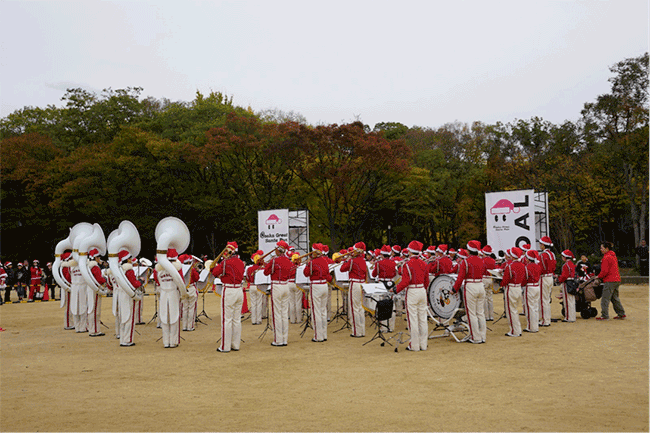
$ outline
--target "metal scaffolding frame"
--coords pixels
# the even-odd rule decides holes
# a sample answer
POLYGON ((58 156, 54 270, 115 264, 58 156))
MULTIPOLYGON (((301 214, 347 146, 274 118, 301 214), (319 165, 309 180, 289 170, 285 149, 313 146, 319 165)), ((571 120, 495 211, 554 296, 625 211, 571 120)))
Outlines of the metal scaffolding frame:
POLYGON ((305 209, 298 210, 288 210, 289 218, 289 245, 294 246, 299 254, 304 254, 310 251, 309 224, 309 212, 305 209))
POLYGON ((535 228, 537 240, 544 236, 549 236, 549 228, 548 223, 549 219, 548 214, 548 194, 545 190, 544 192, 534 192, 534 200, 535 222, 535 228))

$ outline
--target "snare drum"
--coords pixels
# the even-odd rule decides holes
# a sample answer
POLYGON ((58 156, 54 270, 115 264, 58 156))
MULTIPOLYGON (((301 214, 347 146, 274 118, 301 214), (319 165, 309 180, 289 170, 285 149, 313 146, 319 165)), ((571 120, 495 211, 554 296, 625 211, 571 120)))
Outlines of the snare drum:
POLYGON ((437 317, 448 318, 454 313, 454 311, 461 307, 461 298, 459 293, 453 293, 453 287, 456 281, 457 275, 453 274, 444 274, 435 278, 430 284, 428 290, 428 297, 431 308, 437 317))

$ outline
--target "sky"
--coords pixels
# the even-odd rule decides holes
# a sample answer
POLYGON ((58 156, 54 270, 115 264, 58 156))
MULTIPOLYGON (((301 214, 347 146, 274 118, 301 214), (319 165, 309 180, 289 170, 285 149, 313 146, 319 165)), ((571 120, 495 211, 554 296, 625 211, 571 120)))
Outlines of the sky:
POLYGON ((508 122, 539 117, 556 124, 578 120, 583 105, 610 91, 610 66, 649 51, 649 0, 494 0, 398 1, 367 0, 289 1, 160 1, 22 1, 0 0, 0 118, 26 106, 62 106, 61 98, 67 89, 80 87, 98 94, 105 88, 143 87, 142 97, 166 98, 172 101, 193 101, 196 92, 218 91, 232 97, 234 104, 258 111, 272 109, 300 113, 311 124, 348 123, 358 119, 371 127, 380 122, 399 122, 405 125, 436 128, 450 122, 508 122))

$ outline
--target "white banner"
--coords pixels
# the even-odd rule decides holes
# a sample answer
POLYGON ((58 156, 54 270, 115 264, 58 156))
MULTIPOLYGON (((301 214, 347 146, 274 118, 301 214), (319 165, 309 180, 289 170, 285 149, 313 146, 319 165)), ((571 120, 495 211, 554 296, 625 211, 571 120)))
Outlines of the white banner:
POLYGON ((270 210, 258 211, 258 223, 259 245, 259 249, 266 253, 274 249, 278 241, 283 240, 288 242, 289 224, 289 214, 288 209, 281 209, 277 210, 270 210))
POLYGON ((485 193, 487 241, 495 254, 515 246, 520 247, 524 244, 530 244, 533 248, 537 247, 535 236, 534 190, 518 190, 490 193, 485 193))

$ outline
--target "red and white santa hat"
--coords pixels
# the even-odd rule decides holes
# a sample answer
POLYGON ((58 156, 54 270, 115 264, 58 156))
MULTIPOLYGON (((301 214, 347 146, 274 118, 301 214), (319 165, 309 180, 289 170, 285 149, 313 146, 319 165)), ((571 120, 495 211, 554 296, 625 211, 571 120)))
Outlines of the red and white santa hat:
POLYGON ((568 249, 563 251, 562 250, 561 255, 564 257, 569 259, 573 259, 574 258, 574 254, 569 250, 568 249))
POLYGON ((393 245, 392 247, 392 251, 397 254, 399 254, 401 252, 402 248, 398 245, 393 245))
POLYGON ((443 255, 446 254, 448 249, 448 245, 444 244, 440 244, 436 249, 436 252, 439 252, 443 254, 443 255))
POLYGON ((510 253, 514 260, 519 260, 523 257, 524 253, 523 252, 520 248, 516 247, 513 247, 510 251, 510 253))
MULTIPOLYGON (((8 266, 12 265, 12 262, 11 261, 7 261, 4 265, 4 266, 8 266)), ((62 254, 62 258, 63 260, 63 256, 62 254)), ((68 254, 69 256, 69 253, 68 254)))
POLYGON ((408 245, 408 249, 411 253, 415 254, 419 254, 422 252, 423 244, 416 240, 412 240, 408 245))
POLYGON ((531 245, 529 244, 523 244, 521 247, 521 248, 524 252, 524 253, 530 250, 531 249, 531 245))
POLYGON ((539 261, 539 254, 536 250, 530 249, 525 253, 526 258, 536 263, 540 262, 539 261))
POLYGON ((38 259, 34 259, 33 262, 34 265, 36 265, 40 263, 38 259))
POLYGON ((313 243, 312 246, 312 251, 322 251, 322 244, 318 243, 313 243))
POLYGON ((181 263, 186 264, 191 264, 193 260, 193 259, 192 255, 188 254, 181 254, 178 259, 181 263))
POLYGON ((276 243, 276 247, 282 251, 283 252, 289 250, 290 247, 289 246, 287 242, 283 240, 281 240, 276 243))
POLYGON ((470 256, 469 255, 468 251, 462 248, 460 248, 457 253, 457 255, 459 258, 466 259, 470 256))
POLYGON ((228 246, 230 250, 236 252, 238 251, 238 246, 236 242, 234 241, 230 241, 232 242, 227 242, 227 248, 228 246))
POLYGON ((479 241, 475 240, 470 240, 467 244, 467 248, 469 251, 478 253, 481 249, 481 245, 479 241))
POLYGON ((321 244, 321 250, 324 254, 328 254, 329 252, 329 246, 325 244, 321 244))
POLYGON ((457 252, 454 248, 450 248, 448 251, 448 254, 450 255, 454 254, 453 255, 457 254, 457 252))
MULTIPOLYGON (((61 260, 65 261, 71 258, 71 251, 65 251, 61 256, 61 260)), ((9 266, 11 263, 12 262, 8 262, 9 266)))
POLYGON ((430 245, 425 251, 426 253, 433 254, 436 252, 436 246, 432 245, 430 245))
POLYGON ((178 254, 176 249, 172 248, 169 248, 167 251, 167 258, 170 260, 175 260, 178 258, 178 254))
POLYGON ((487 255, 492 254, 492 247, 490 245, 486 245, 482 248, 482 252, 487 255))
POLYGON ((366 250, 366 246, 364 242, 358 242, 354 244, 354 249, 361 251, 365 251, 366 250))
POLYGON ((88 251, 88 256, 90 259, 94 259, 95 257, 99 255, 99 250, 96 248, 92 248, 92 249, 88 251))
POLYGON ((542 244, 548 246, 553 246, 553 244, 549 236, 544 236, 538 241, 542 244))
POLYGON ((122 250, 118 252, 118 258, 120 262, 127 260, 132 256, 130 252, 127 250, 122 250))
POLYGON ((383 245, 380 251, 381 254, 387 256, 389 256, 391 253, 391 247, 387 245, 383 245))

